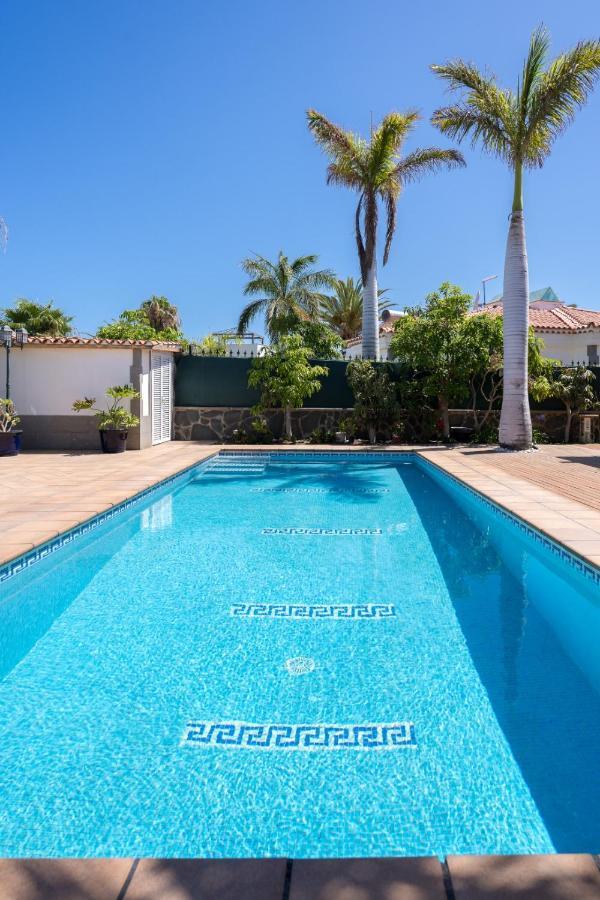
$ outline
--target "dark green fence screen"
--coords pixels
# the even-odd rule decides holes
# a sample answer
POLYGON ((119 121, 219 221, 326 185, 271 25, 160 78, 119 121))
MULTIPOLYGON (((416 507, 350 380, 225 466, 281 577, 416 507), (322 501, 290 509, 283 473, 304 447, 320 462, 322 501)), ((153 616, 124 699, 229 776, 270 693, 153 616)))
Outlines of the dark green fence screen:
MULTIPOLYGON (((175 383, 175 405, 191 407, 248 407, 258 403, 259 391, 248 388, 247 381, 252 359, 248 357, 225 357, 184 355, 180 358, 177 365, 175 383)), ((346 361, 334 360, 319 364, 325 365, 329 370, 329 375, 321 380, 321 389, 306 402, 305 406, 311 408, 336 408, 353 406, 353 397, 346 379, 346 361)))
MULTIPOLYGON (((259 401, 259 391, 248 388, 247 382, 249 369, 252 363, 252 357, 184 355, 177 362, 175 382, 175 405, 183 407, 251 407, 259 401)), ((346 379, 347 360, 317 361, 329 369, 329 374, 321 380, 321 389, 304 404, 309 408, 348 408, 353 406, 353 397, 346 379)), ((399 381, 403 378, 414 377, 397 364, 377 362, 373 365, 387 367, 393 380, 399 381)), ((556 398, 538 403, 531 401, 531 408, 539 410, 564 410, 563 404, 556 398)), ((594 372, 596 395, 600 397, 600 367, 588 367, 594 372)), ((454 409, 471 406, 466 395, 463 401, 457 400, 453 403, 454 409)), ((485 403, 481 402, 477 405, 485 408, 485 403)))

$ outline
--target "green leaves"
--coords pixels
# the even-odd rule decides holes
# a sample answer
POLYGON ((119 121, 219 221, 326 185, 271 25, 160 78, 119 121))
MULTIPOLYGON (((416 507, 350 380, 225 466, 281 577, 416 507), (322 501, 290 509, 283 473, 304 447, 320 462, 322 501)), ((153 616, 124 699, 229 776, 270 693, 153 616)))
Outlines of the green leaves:
POLYGON ((70 335, 73 317, 67 315, 60 309, 54 306, 51 300, 48 304, 43 304, 21 297, 12 308, 5 308, 0 316, 0 325, 9 325, 12 329, 25 328, 31 336, 45 336, 58 337, 70 335))
POLYGON ((354 427, 368 431, 371 442, 375 442, 378 433, 389 433, 399 421, 400 410, 397 398, 396 388, 385 368, 376 366, 368 360, 353 360, 347 366, 347 379, 354 396, 354 411, 352 419, 354 427))
POLYGON ((300 335, 283 336, 264 356, 253 358, 248 377, 248 386, 261 389, 261 398, 258 410, 273 408, 298 408, 322 386, 318 378, 328 375, 328 368, 310 364, 309 359, 312 351, 304 344, 300 335))
POLYGON ((106 395, 114 401, 108 405, 106 410, 94 410, 95 398, 85 398, 73 402, 72 409, 76 412, 93 409, 98 421, 98 430, 127 430, 139 425, 139 418, 131 413, 122 406, 122 400, 140 398, 139 392, 134 389, 132 385, 125 385, 121 386, 113 386, 106 389, 106 395))
POLYGON ((419 117, 417 112, 410 110, 404 113, 394 111, 387 114, 371 135, 369 142, 337 126, 316 110, 307 110, 308 126, 317 143, 331 160, 327 170, 327 183, 346 186, 360 195, 355 217, 355 235, 362 277, 365 281, 375 258, 378 203, 384 202, 386 215, 386 234, 383 263, 387 263, 396 225, 396 207, 403 185, 443 166, 451 168, 465 163, 459 151, 433 148, 415 152, 402 161, 401 152, 404 143, 419 117))
POLYGON ((0 398, 0 432, 6 433, 15 429, 20 424, 20 419, 17 415, 15 406, 12 400, 7 398, 0 398))
POLYGON ((158 297, 153 295, 136 309, 125 309, 116 321, 106 324, 97 329, 96 335, 101 338, 112 340, 131 340, 177 342, 183 340, 177 308, 171 304, 165 297, 158 297))
POLYGON ((485 151, 505 159, 513 168, 541 166, 551 150, 552 142, 573 119, 577 109, 584 105, 600 74, 600 41, 579 42, 572 50, 560 55, 544 69, 549 51, 549 33, 541 26, 533 33, 516 91, 501 89, 493 76, 481 73, 473 64, 460 60, 431 66, 432 71, 447 82, 450 91, 463 93, 460 103, 438 108, 432 115, 432 123, 448 136, 460 142, 470 136, 472 144, 481 143, 485 151))
POLYGON ((250 278, 243 291, 246 296, 260 296, 246 305, 239 317, 237 329, 238 334, 243 334, 258 315, 264 314, 267 331, 271 340, 275 340, 292 331, 301 322, 318 318, 320 305, 327 296, 322 290, 333 287, 336 279, 331 270, 314 268, 319 258, 313 254, 299 257, 291 261, 281 250, 275 263, 259 255, 244 259, 241 266, 250 278))

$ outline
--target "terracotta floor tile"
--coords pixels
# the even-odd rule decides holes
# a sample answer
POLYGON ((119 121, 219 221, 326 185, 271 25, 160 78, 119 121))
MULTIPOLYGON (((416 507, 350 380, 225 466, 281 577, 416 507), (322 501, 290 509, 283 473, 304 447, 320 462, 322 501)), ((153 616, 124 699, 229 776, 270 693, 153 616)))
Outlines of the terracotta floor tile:
POLYGON ((374 859, 293 860, 290 900, 446 900, 441 866, 437 858, 405 859, 374 859))
POLYGON ((140 861, 126 894, 126 900, 282 900, 286 867, 286 860, 243 860, 146 859, 140 861))
POLYGON ((46 860, 42 859, 20 860, 2 859, 0 863, 0 900, 116 900, 132 867, 133 859, 82 859, 46 860))
POLYGON ((598 900, 600 896, 600 874, 591 856, 583 855, 534 855, 509 857, 479 856, 450 857, 448 863, 456 900, 598 900))

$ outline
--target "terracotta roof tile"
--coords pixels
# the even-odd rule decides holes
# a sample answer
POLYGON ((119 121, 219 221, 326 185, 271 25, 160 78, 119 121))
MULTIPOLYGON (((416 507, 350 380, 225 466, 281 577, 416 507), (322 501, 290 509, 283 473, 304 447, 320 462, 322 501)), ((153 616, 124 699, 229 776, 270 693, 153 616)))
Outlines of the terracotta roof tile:
MULTIPOLYGON (((553 308, 539 309, 529 307, 529 320, 535 331, 583 332, 591 328, 600 328, 600 311, 561 306, 557 306, 553 308)), ((502 304, 493 304, 474 312, 473 314, 484 314, 496 316, 501 315, 503 310, 502 304)))
MULTIPOLYGON (((386 334, 393 333, 396 320, 395 318, 393 323, 380 325, 379 332, 380 336, 386 334)), ((345 342, 345 346, 349 347, 358 345, 358 344, 362 343, 362 335, 358 335, 357 337, 350 339, 345 342)))
POLYGON ((135 348, 143 347, 177 351, 181 349, 180 344, 173 342, 164 342, 153 340, 133 340, 125 339, 121 340, 100 338, 96 337, 91 338, 87 338, 76 336, 58 337, 42 336, 29 336, 27 344, 37 345, 80 346, 92 347, 135 348))

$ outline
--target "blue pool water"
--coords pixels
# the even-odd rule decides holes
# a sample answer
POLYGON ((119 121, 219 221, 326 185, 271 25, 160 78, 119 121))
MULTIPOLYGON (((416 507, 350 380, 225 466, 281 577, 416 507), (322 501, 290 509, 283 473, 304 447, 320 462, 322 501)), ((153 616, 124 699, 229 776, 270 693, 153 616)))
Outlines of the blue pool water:
POLYGON ((600 850, 598 754, 600 733, 600 588, 598 582, 428 463, 410 458, 271 456, 225 456, 193 471, 0 585, 0 856, 371 856, 600 850))

